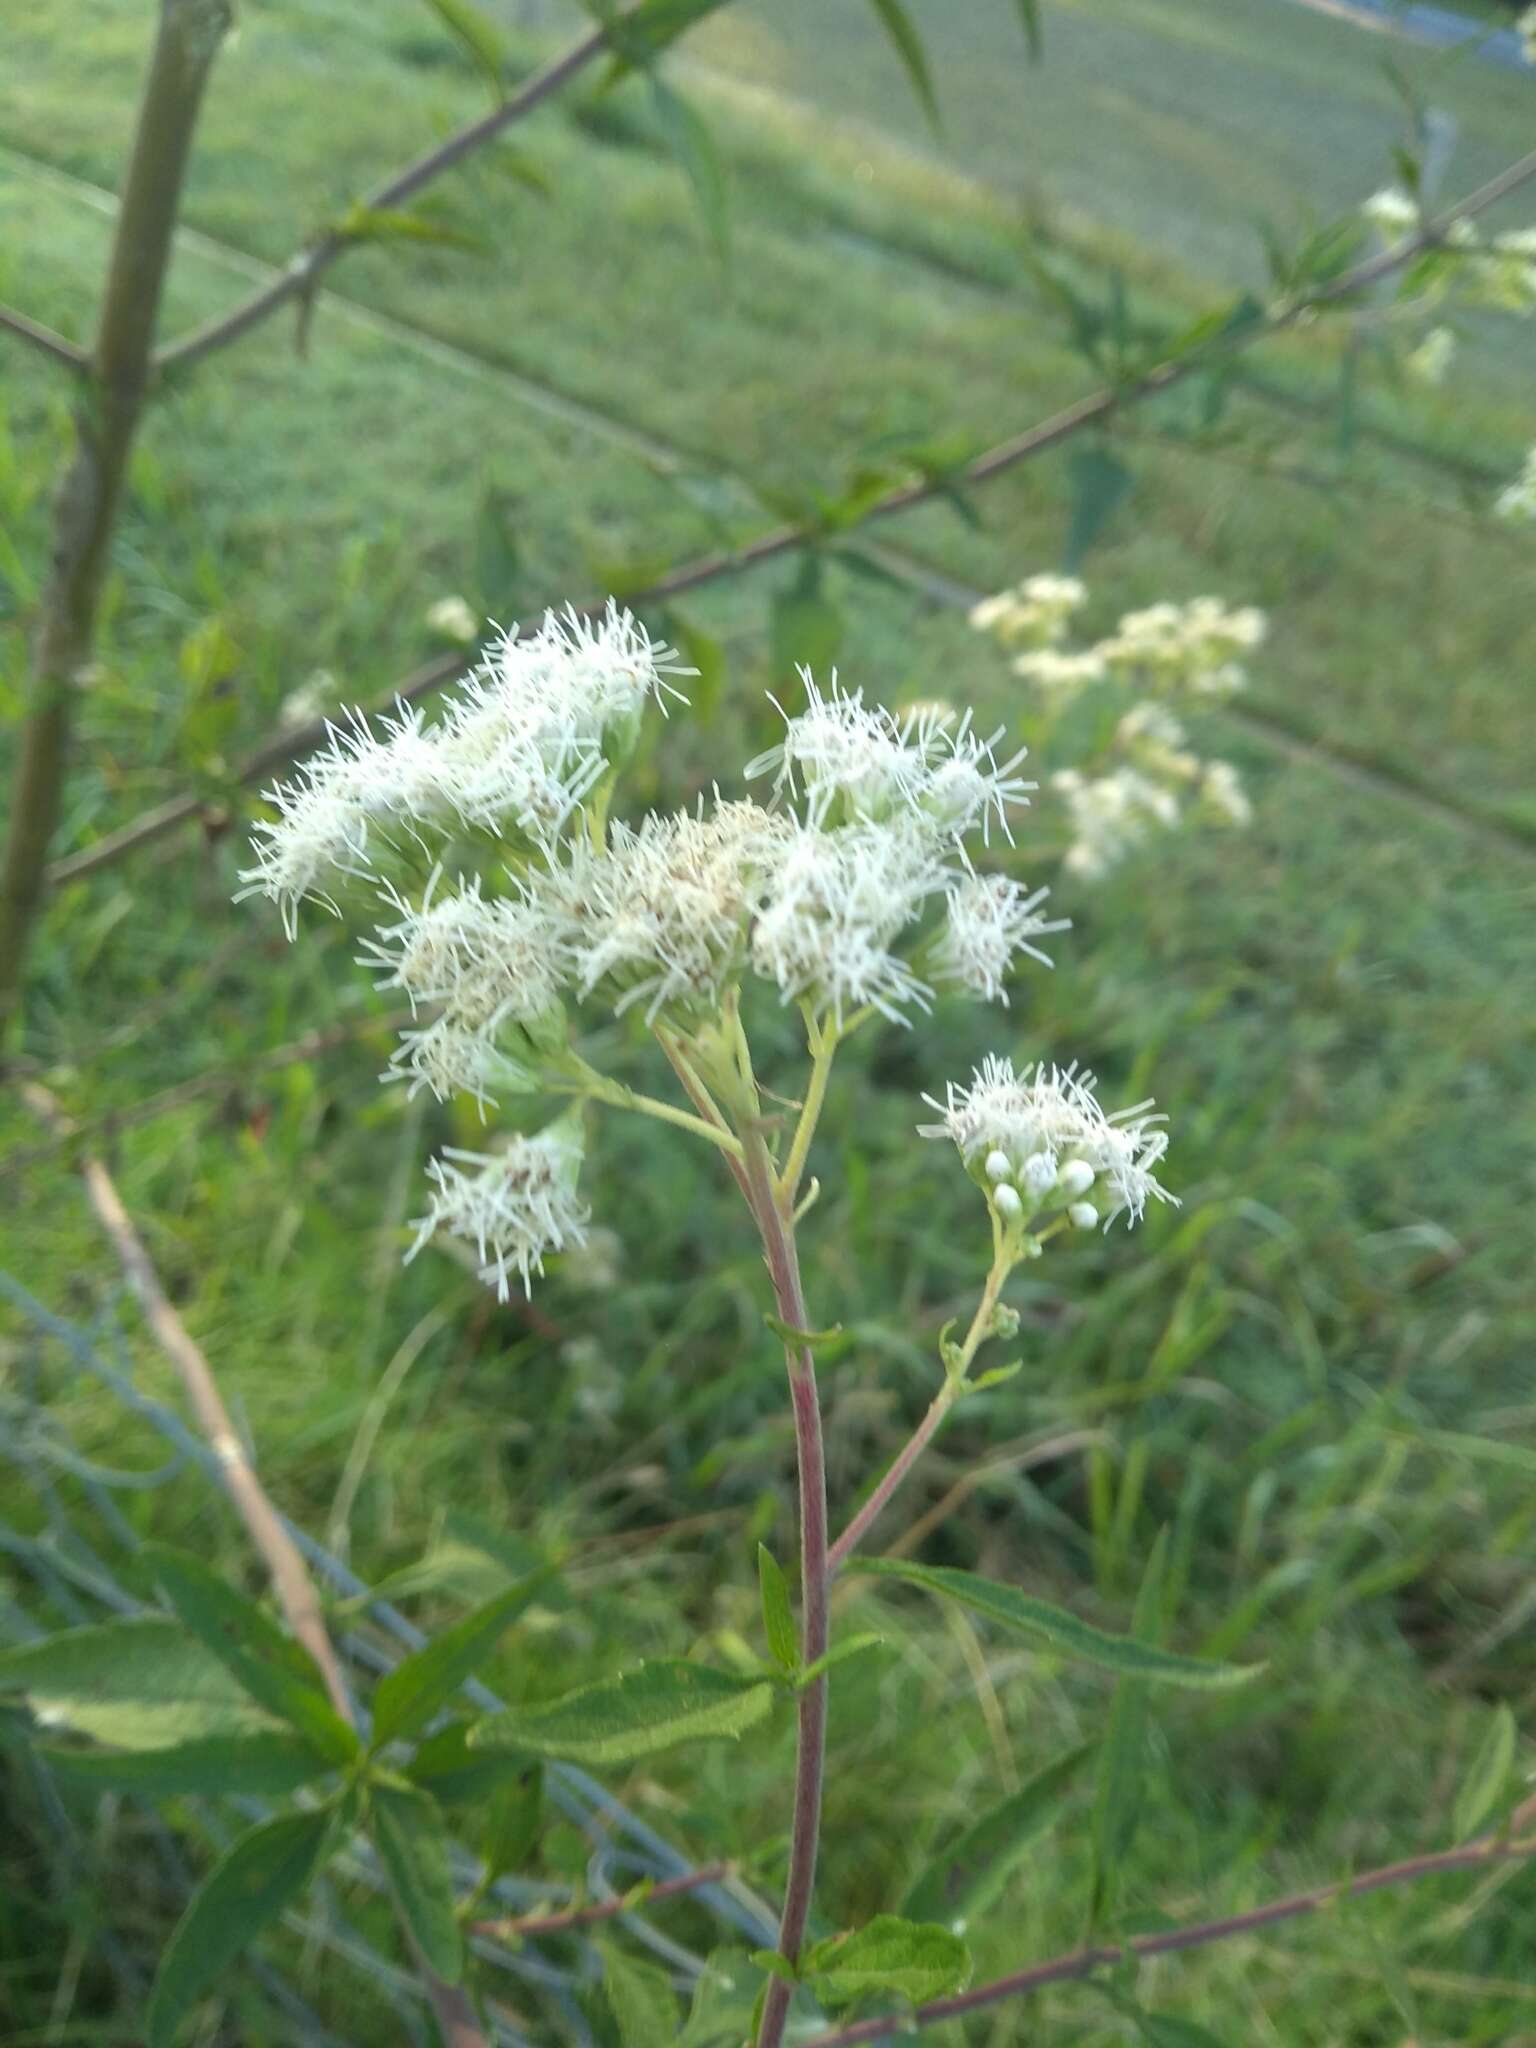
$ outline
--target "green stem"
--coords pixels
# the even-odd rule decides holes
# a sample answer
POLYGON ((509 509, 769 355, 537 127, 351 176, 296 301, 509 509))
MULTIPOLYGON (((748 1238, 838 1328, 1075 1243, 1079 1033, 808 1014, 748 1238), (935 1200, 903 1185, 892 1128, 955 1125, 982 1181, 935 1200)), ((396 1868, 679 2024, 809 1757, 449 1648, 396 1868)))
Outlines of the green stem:
POLYGON ((778 1196, 784 1206, 792 1212, 808 1154, 825 1101, 827 1087, 836 1051, 842 1035, 830 1020, 819 1026, 808 1010, 806 1016, 808 1044, 812 1059, 806 1093, 787 1159, 777 1181, 778 1196))

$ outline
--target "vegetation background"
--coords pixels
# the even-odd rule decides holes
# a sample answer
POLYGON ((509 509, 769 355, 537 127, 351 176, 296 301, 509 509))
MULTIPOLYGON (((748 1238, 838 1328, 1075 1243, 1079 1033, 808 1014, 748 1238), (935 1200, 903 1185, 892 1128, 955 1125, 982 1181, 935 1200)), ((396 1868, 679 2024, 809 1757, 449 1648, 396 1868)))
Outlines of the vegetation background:
MULTIPOLYGON (((642 1656, 753 1635, 757 1539, 792 1549, 792 1441, 752 1243, 705 1161, 651 1128, 606 1127, 591 1171, 598 1249, 503 1309, 442 1256, 398 1265, 423 1156, 473 1129, 376 1086, 389 1032, 339 929, 311 917, 297 947, 229 899, 244 837, 227 765, 267 735, 300 685, 333 703, 372 698, 445 645, 426 615, 448 593, 499 619, 648 576, 845 479, 902 437, 995 441, 1086 388, 1032 251, 1087 291, 1123 273, 1138 320, 1170 331, 1262 274, 1261 217, 1296 233, 1386 183, 1404 108, 1388 59, 1457 124, 1444 191, 1463 191, 1530 146, 1536 76, 1427 50, 1279 0, 1064 0, 1044 10, 1045 64, 1026 65, 1011 4, 916 0, 944 122, 933 135, 868 11, 845 0, 740 0, 689 39, 673 73, 718 139, 731 226, 723 257, 641 94, 569 95, 434 192, 429 211, 473 245, 360 249, 322 292, 301 357, 278 321, 159 403, 137 452, 62 845, 72 849, 193 780, 210 798, 204 824, 53 899, 35 965, 25 1051, 72 1111, 102 1128, 125 1200, 252 1435, 277 1500, 372 1579, 435 1555, 412 1610, 426 1625, 453 1613, 472 1560, 562 1556, 561 1583, 495 1677, 509 1698, 540 1697, 642 1656), (336 1042, 281 1068, 262 1058, 316 1029, 336 1042)), ((1536 626, 1531 539, 1485 516, 1536 434, 1530 334, 1489 321, 1443 391, 1379 385, 1340 406, 1342 333, 1319 326, 1252 355, 1216 428, 1174 396, 1125 420, 1113 443, 1135 482, 1088 559, 1094 631, 1134 604, 1211 590, 1274 615, 1250 696, 1209 716, 1209 737, 1249 775, 1258 815, 1246 834, 1170 836, 1104 885, 1060 891, 1076 928, 1011 1010, 856 1046, 818 1143, 826 1188, 808 1284, 816 1318, 848 1332, 825 1375, 833 1485, 847 1494, 927 1404, 936 1331, 980 1276, 964 1182, 910 1137, 921 1094, 989 1048, 1095 1064, 1113 1100, 1155 1092, 1172 1117, 1175 1213, 1056 1254, 1022 1286, 1026 1372, 962 1409, 913 1492, 930 1559, 992 1571, 1122 1627, 1154 1533, 1170 1528, 1179 1642, 1270 1665, 1262 1686, 1164 1714, 1121 1902, 1133 1918, 1235 1910, 1273 1891, 1438 1843, 1496 1702, 1529 1723, 1536 1681, 1532 1018, 1536 1011, 1536 626)), ((251 0, 213 78, 163 323, 173 333, 225 305, 395 163, 484 104, 472 63, 415 0, 251 0)), ((887 526, 833 570, 813 617, 784 567, 722 582, 659 619, 705 655, 699 707, 649 774, 670 801, 730 772, 770 727, 762 697, 806 639, 886 700, 953 694, 1006 721, 1013 679, 963 621, 971 597, 1063 559, 1078 487, 1066 452, 989 485, 973 523, 941 504, 887 526)), ((1097 1724, 1103 1689, 882 1592, 857 1592, 858 1619, 889 1638, 834 1688, 822 1913, 846 1926, 899 1899, 939 1835, 1097 1724)), ((1148 1972, 1153 2001, 1230 2041, 1381 2045, 1536 2042, 1535 1869, 1510 1866, 1480 1883, 1396 1895, 1148 1972)), ((12 1746, 1 1753, 0 2040, 133 2041, 133 1992, 183 1895, 145 1812, 51 1793, 12 1746)), ((8 10, 0 82, 0 293, 72 336, 88 334, 149 26, 141 0, 8 10)), ((17 1636, 101 1599, 64 1452, 152 1476, 166 1453, 19 1303, 0 1325, 2 1628, 17 1636)), ((106 1340, 120 1303, 68 1157, 4 1100, 4 1265, 33 1301, 106 1340)), ((770 1892, 783 1846, 790 1733, 646 1766, 614 1789, 692 1856, 744 1854, 770 1892)), ((48 366, 7 347, 0 393, 0 691, 15 708, 67 398, 48 366)), ((1072 1944, 1082 1929, 1089 1786, 970 1933, 984 1974, 1072 1944)), ((223 1504, 189 1471, 113 1492, 125 1526, 93 1535, 132 1587, 130 1536, 177 1540, 255 1581, 223 1504)), ((281 1936, 268 1953, 338 2039, 392 2039, 398 2013, 378 1980, 281 1936)), ((1096 1991, 1068 1986, 950 2033, 955 2042, 1117 2040, 1132 2027, 1096 1991)), ((204 2039, 308 2039, 270 1982, 252 1974, 204 2039)), ((578 15, 528 2, 499 9, 516 61, 529 66, 578 15)), ((554 1877, 581 1867, 558 1827, 540 1851, 554 1877)), ((174 1399, 147 1348, 138 1383, 174 1399)))

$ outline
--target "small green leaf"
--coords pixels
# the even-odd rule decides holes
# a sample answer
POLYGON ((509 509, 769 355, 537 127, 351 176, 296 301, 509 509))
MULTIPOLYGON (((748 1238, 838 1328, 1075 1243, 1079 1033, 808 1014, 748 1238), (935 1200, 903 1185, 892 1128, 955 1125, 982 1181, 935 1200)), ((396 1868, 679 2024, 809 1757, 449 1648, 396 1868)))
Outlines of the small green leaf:
POLYGON ((146 1615, 78 1628, 0 1654, 0 1691, 23 1692, 34 1714, 52 1729, 66 1728, 125 1749, 156 1750, 186 1739, 275 1726, 219 1660, 170 1616, 146 1615))
POLYGON ((534 1573, 486 1601, 459 1622, 410 1655, 380 1682, 373 1696, 373 1746, 417 1732, 487 1658, 508 1626, 522 1614, 554 1572, 552 1567, 534 1573))
POLYGON ((145 1544, 143 1554, 183 1624, 219 1659, 260 1706, 305 1734, 313 1744, 337 1761, 347 1761, 358 1752, 355 1731, 343 1720, 321 1690, 315 1663, 261 1608, 241 1594, 200 1559, 162 1544, 145 1544))
POLYGON ((877 1632, 863 1632, 841 1639, 797 1676, 797 1689, 802 1690, 836 1666, 873 1648, 884 1646, 885 1638, 877 1632))
POLYGON ((485 1806, 509 1785, 520 1781, 530 1766, 526 1756, 469 1748, 468 1737, 473 1723, 455 1721, 423 1740, 401 1775, 430 1792, 441 1804, 485 1806))
POLYGON ((1038 63, 1043 55, 1043 42, 1040 24, 1038 0, 1015 0, 1024 33, 1030 62, 1038 63))
POLYGON ((480 1849, 489 1882, 506 1873, 525 1871, 531 1864, 543 1826, 544 1766, 534 1763, 496 1788, 488 1802, 480 1849))
MULTIPOLYGON (((1090 1894, 1090 1922, 1097 1925, 1107 1907, 1137 1831, 1145 1804, 1148 1686, 1143 1676, 1126 1674, 1116 1686, 1099 1765, 1092 1828, 1093 1870, 1090 1894)), ((1133 1613, 1133 1637, 1144 1646, 1153 1646, 1160 1632, 1168 1535, 1166 1528, 1159 1533, 1145 1569, 1133 1613)))
POLYGON ((478 254, 485 253, 485 244, 480 238, 422 213, 354 204, 335 224, 333 232, 340 239, 350 242, 412 241, 455 248, 478 254))
POLYGON ((764 1312, 764 1322, 787 1346, 811 1348, 825 1347, 840 1340, 845 1333, 840 1323, 821 1330, 808 1330, 799 1328, 770 1313, 764 1312))
POLYGON ((749 1961, 771 1976, 789 1985, 797 1985, 800 1981, 799 1973, 788 1959, 774 1950, 761 1948, 751 1953, 749 1961))
POLYGON ((774 593, 771 602, 770 629, 772 667, 777 676, 792 676, 799 666, 818 671, 831 665, 841 645, 844 621, 840 609, 824 594, 821 559, 812 551, 804 552, 793 584, 774 593))
POLYGON ((1474 1761, 1458 1794, 1454 1809, 1455 1840, 1462 1841, 1473 1835, 1498 1806, 1508 1784, 1515 1760, 1517 1733, 1515 1720, 1509 1705, 1501 1702, 1494 1712, 1474 1761))
POLYGON ((1222 2040, 1200 2024, 1177 2016, 1136 2011, 1133 2016, 1140 2035, 1150 2048, 1227 2048, 1222 2040))
POLYGON ((1067 1657, 1075 1657, 1121 1674, 1156 1682, 1206 1689, 1224 1688, 1247 1682, 1259 1672, 1260 1666, 1237 1667, 1163 1651, 1155 1645, 1101 1631, 1068 1612, 1009 1587, 958 1569, 923 1566, 895 1558, 850 1559, 847 1570, 897 1578, 956 1600, 973 1611, 1067 1657))
POLYGON ((1066 565, 1072 570, 1080 566, 1135 482, 1131 471, 1105 448, 1091 445, 1074 450, 1070 463, 1073 492, 1072 512, 1065 554, 1066 565))
POLYGON ((505 51, 501 36, 494 22, 469 0, 425 0, 436 14, 486 76, 498 104, 504 96, 505 51))
POLYGON ((773 1702, 773 1686, 679 1660, 656 1660, 615 1678, 582 1688, 541 1706, 522 1707, 490 1718, 471 1731, 470 1747, 510 1748, 591 1764, 622 1763, 687 1741, 716 1737, 736 1738, 769 1715, 773 1702))
POLYGON ((665 141, 687 179, 722 266, 728 261, 730 240, 726 178, 723 162, 709 129, 690 105, 659 78, 652 76, 650 83, 653 103, 665 141))
POLYGON ((689 2017, 678 2039, 677 2048, 736 2048, 748 2037, 758 1982, 746 1953, 738 1947, 724 1947, 710 1952, 695 1987, 689 2017))
POLYGON ((902 1901, 903 1912, 911 1918, 973 1924, 995 1901, 1029 1846, 1053 1825, 1065 1804, 1072 1778, 1094 1745, 1083 1743, 1037 1772, 1017 1791, 971 1823, 915 1881, 902 1901))
POLYGON ((148 2048, 169 2048, 179 2022, 200 1997, 222 1979, 228 1967, 253 1938, 305 1889, 319 1864, 332 1817, 326 1811, 309 1811, 279 1816, 250 1830, 232 1845, 194 1895, 162 1954, 145 2020, 148 2048))
POLYGON ((456 1917, 449 1858, 449 1840, 440 1809, 429 1795, 410 1786, 374 1782, 370 1791, 371 1833, 405 1922, 428 1965, 447 1983, 457 1984, 463 1972, 463 1941, 456 1917))
POLYGON ((35 1754, 62 1778, 83 1786, 128 1793, 151 1799, 178 1795, 228 1793, 233 1787, 245 1794, 275 1796, 285 1794, 335 1768, 333 1760, 319 1753, 301 1737, 276 1729, 256 1729, 248 1733, 194 1738, 165 1748, 132 1750, 76 1749, 39 1745, 35 1754))
POLYGON ((758 1543, 758 1560, 761 1600, 765 1632, 771 1656, 787 1674, 793 1674, 799 1665, 799 1646, 787 1586, 783 1572, 765 1545, 758 1543))
POLYGON ((615 1944, 602 1943, 604 1991, 617 2022, 622 2048, 675 2048, 678 2031, 677 2003, 666 1974, 656 1966, 627 1957, 615 1944))
POLYGON ((870 0, 893 45, 932 127, 937 133, 942 124, 925 51, 920 36, 900 0, 870 0))
POLYGON ((872 1993, 894 1993, 915 2006, 959 1989, 970 1977, 971 1959, 967 1945, 945 1926, 911 1921, 892 1915, 880 1915, 858 1931, 815 1944, 802 1958, 801 1975, 814 1981, 815 1990, 829 2004, 845 2004, 872 1993))
POLYGON ((647 66, 686 31, 721 6, 726 0, 640 0, 640 4, 615 17, 605 4, 592 7, 608 25, 615 56, 607 84, 631 70, 647 66))

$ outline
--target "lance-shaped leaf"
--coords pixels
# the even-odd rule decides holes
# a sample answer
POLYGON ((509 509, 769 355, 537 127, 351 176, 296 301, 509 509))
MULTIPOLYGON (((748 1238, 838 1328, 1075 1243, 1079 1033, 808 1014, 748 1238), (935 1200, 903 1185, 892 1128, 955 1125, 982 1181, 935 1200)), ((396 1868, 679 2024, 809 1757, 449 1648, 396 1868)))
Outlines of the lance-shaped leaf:
POLYGON ((521 1779, 530 1767, 527 1756, 468 1747, 472 1723, 455 1721, 422 1740, 401 1775, 429 1792, 442 1804, 452 1806, 474 1806, 482 1810, 509 1784, 521 1779))
POLYGON ((974 1820, 917 1878, 902 1901, 903 1912, 911 1918, 971 1924, 989 1909, 1030 1845, 1053 1825, 1067 1799, 1073 1776, 1094 1745, 1084 1744, 1072 1749, 1032 1776, 1020 1789, 974 1820))
POLYGON ((359 1748, 356 1735, 321 1691, 318 1670, 303 1648, 282 1632, 270 1617, 198 1558, 163 1545, 148 1544, 143 1552, 182 1623, 224 1664, 257 1704, 303 1733, 311 1742, 338 1761, 349 1760, 359 1748))
POLYGON ((553 1573, 552 1567, 530 1575, 487 1601, 404 1660, 379 1683, 372 1700, 375 1748, 387 1740, 416 1732, 490 1654, 507 1627, 521 1615, 553 1573))
POLYGON ((1194 1688, 1219 1689, 1247 1682, 1263 1667, 1227 1665, 1165 1651, 1153 1644, 1101 1631, 1068 1611, 1007 1586, 959 1569, 922 1566, 894 1558, 850 1560, 846 1570, 899 1579, 944 1596, 1064 1657, 1086 1661, 1125 1676, 1194 1688))
POLYGON ((967 1945, 945 1926, 911 1921, 894 1915, 879 1915, 860 1930, 815 1944, 802 1958, 801 1973, 828 2004, 845 2004, 873 1993, 892 1993, 915 2005, 951 1993, 966 1983, 972 1963, 967 1945))
POLYGON ((329 1813, 314 1811, 285 1815, 261 1824, 238 1839, 193 1896, 162 1956, 146 2015, 147 2048, 169 2048, 178 2024, 193 2004, 222 1979, 229 1964, 305 1888, 319 1865, 330 1823, 329 1813))
POLYGON ((740 1679, 715 1669, 678 1660, 657 1660, 616 1678, 589 1685, 543 1705, 524 1707, 490 1717, 470 1732, 471 1746, 518 1750, 590 1764, 621 1764, 688 1741, 715 1737, 736 1738, 768 1716, 773 1700, 773 1688, 768 1682, 740 1679))
POLYGON ((764 1544, 758 1546, 759 1576, 764 1627, 770 1653, 776 1663, 787 1673, 793 1673, 799 1664, 799 1643, 792 1615, 787 1585, 783 1572, 764 1544))
POLYGON ((936 132, 941 128, 939 110, 925 51, 919 34, 901 0, 871 0, 874 10, 894 47, 926 116, 936 132))
POLYGON ((729 222, 726 179, 722 159, 707 125, 687 102, 658 77, 650 79, 654 109, 665 141, 686 177, 722 265, 729 257, 729 222))
POLYGON ((603 0, 598 6, 587 0, 591 10, 608 23, 614 58, 604 84, 610 84, 630 69, 648 65, 685 32, 724 4, 726 0, 645 0, 619 14, 603 0))
POLYGON ((370 1831, 406 1924, 427 1963, 446 1983, 457 1983, 463 1972, 463 1942, 455 1912, 448 1837, 440 1809, 431 1797, 410 1785, 375 1782, 370 1791, 370 1831))
POLYGON ((425 0, 428 5, 486 77, 494 97, 498 102, 504 97, 505 47, 495 22, 469 0, 425 0))
POLYGON ((187 1794, 226 1794, 233 1788, 246 1795, 281 1796, 334 1769, 336 1765, 301 1736, 274 1728, 235 1734, 206 1736, 155 1749, 77 1749, 39 1745, 36 1753, 58 1776, 76 1784, 153 1799, 187 1794))
POLYGON ((36 1717, 51 1728, 66 1728, 125 1749, 154 1750, 197 1737, 275 1726, 272 1716, 262 1710, 207 1647, 170 1616, 145 1615, 77 1628, 0 1654, 0 1692, 23 1693, 36 1717))
POLYGON ((1495 1812, 1508 1786, 1515 1759, 1517 1733, 1514 1715, 1507 1703, 1500 1703, 1493 1715, 1477 1755, 1458 1794, 1454 1809, 1454 1831, 1457 1841, 1466 1840, 1495 1812))

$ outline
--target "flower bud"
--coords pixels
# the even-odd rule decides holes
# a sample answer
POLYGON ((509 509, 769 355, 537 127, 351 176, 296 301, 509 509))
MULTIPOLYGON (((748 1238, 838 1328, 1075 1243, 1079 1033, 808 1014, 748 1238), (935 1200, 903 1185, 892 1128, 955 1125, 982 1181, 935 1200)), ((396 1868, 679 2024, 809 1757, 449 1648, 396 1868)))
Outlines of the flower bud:
POLYGON ((995 1188, 992 1198, 997 1211, 1006 1221, 1013 1222, 1019 1220, 1023 1214, 1023 1203, 1017 1189, 1007 1183, 995 1188))
POLYGON ((984 1163, 984 1170, 988 1180, 995 1184, 1011 1180, 1013 1176, 1013 1166, 1007 1155, 1000 1150, 994 1150, 988 1153, 984 1163))
POLYGON ((1049 1192, 1055 1184, 1057 1176, 1057 1168, 1054 1156, 1046 1151, 1031 1155, 1025 1162, 1021 1176, 1025 1186, 1032 1195, 1041 1196, 1049 1192))
POLYGON ((1095 1176, 1093 1168, 1084 1160, 1076 1159, 1068 1162, 1061 1170, 1059 1185, 1065 1196, 1073 1200, 1085 1195, 1094 1182, 1095 1176))
POLYGON ((1071 1204, 1067 1211, 1068 1219, 1074 1228, 1086 1230, 1094 1228, 1099 1221, 1098 1211, 1091 1202, 1079 1201, 1071 1204))

